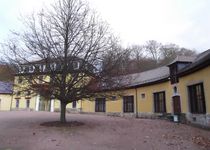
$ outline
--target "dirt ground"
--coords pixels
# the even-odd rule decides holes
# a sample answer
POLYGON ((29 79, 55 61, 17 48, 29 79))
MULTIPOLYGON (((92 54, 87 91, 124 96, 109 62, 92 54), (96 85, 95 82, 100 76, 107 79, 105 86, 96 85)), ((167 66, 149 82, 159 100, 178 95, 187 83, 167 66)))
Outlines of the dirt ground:
POLYGON ((202 149, 206 150, 210 148, 209 144, 210 140, 210 131, 208 131, 185 125, 181 124, 177 124, 162 120, 156 120, 142 119, 128 118, 112 117, 97 115, 75 114, 67 114, 67 120, 80 122, 79 126, 65 127, 52 127, 40 126, 40 124, 44 122, 55 121, 59 118, 59 113, 41 112, 0 112, 0 150, 197 150, 202 149))

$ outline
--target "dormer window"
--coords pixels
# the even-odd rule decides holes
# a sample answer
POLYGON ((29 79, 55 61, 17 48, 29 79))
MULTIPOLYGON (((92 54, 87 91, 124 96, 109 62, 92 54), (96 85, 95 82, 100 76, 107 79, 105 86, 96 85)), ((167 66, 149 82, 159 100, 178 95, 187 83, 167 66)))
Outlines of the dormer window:
POLYGON ((29 71, 31 74, 34 70, 34 67, 33 66, 29 66, 29 71))
POLYGON ((168 65, 168 66, 170 69, 170 76, 171 84, 174 84, 179 82, 178 75, 179 71, 181 70, 191 63, 193 62, 191 61, 193 61, 195 57, 185 56, 177 56, 177 57, 173 62, 168 65))
POLYGON ((56 63, 52 63, 51 62, 50 67, 51 72, 53 69, 53 72, 56 68, 56 63))
POLYGON ((18 67, 19 73, 23 73, 24 72, 24 68, 25 67, 21 66, 19 68, 18 67))
POLYGON ((178 83, 177 70, 177 64, 176 63, 170 66, 170 76, 171 84, 178 83))
POLYGON ((39 65, 39 71, 42 72, 43 72, 43 65, 39 65))
POLYGON ((42 75, 38 77, 38 81, 39 83, 43 83, 44 81, 44 75, 43 77, 42 75))
POLYGON ((39 72, 39 68, 40 69, 38 64, 37 66, 36 64, 35 68, 35 72, 39 72))
POLYGON ((47 71, 46 70, 46 65, 43 65, 43 72, 47 71))
POLYGON ((61 63, 57 62, 55 68, 56 71, 61 71, 62 65, 61 67, 61 63))
POLYGON ((79 69, 80 65, 80 63, 75 61, 74 63, 73 61, 73 69, 75 70, 79 69))
POLYGON ((27 66, 24 67, 24 72, 27 73, 29 72, 29 67, 27 66))

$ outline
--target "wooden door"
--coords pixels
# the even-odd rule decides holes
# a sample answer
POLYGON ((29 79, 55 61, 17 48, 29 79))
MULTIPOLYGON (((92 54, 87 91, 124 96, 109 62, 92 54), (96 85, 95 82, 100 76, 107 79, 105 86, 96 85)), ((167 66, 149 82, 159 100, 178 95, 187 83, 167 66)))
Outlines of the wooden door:
POLYGON ((173 99, 173 106, 174 114, 180 114, 181 113, 181 109, 180 96, 174 96, 173 99))

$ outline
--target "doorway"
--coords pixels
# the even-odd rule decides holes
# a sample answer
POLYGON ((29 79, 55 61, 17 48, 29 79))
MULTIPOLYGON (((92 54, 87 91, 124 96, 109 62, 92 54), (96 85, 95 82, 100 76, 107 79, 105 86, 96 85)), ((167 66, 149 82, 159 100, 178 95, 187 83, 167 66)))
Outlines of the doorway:
POLYGON ((173 99, 173 106, 174 114, 181 114, 181 107, 180 96, 175 96, 171 99, 173 99))
POLYGON ((39 111, 50 111, 50 100, 46 100, 44 97, 40 97, 39 107, 39 111))

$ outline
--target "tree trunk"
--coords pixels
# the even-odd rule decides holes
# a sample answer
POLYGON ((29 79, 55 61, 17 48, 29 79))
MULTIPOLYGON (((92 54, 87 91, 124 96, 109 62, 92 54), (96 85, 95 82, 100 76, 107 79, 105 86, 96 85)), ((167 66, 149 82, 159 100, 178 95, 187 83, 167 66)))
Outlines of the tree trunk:
POLYGON ((61 102, 61 106, 60 119, 61 124, 62 123, 66 123, 66 104, 61 102))

